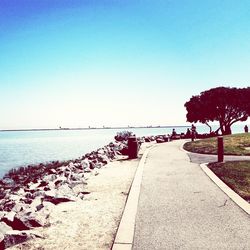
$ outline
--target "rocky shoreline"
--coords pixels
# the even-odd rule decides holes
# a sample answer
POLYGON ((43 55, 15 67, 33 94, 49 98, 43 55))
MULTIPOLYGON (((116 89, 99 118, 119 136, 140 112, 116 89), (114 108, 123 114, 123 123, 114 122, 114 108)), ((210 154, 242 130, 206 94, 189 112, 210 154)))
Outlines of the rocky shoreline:
MULTIPOLYGON (((118 159, 123 155, 128 155, 127 136, 115 136, 116 140, 97 150, 86 154, 80 158, 74 160, 61 162, 56 161, 46 164, 40 164, 33 166, 23 167, 9 171, 0 182, 0 249, 4 249, 33 238, 41 236, 32 232, 32 229, 39 227, 45 227, 50 225, 49 216, 53 207, 60 203, 72 201, 82 200, 87 194, 85 186, 90 175, 97 175, 99 169, 111 161, 118 159)), ((137 138, 138 145, 144 142, 150 142, 155 141, 159 143, 169 141, 169 136, 162 135, 158 136, 150 136, 137 138)))

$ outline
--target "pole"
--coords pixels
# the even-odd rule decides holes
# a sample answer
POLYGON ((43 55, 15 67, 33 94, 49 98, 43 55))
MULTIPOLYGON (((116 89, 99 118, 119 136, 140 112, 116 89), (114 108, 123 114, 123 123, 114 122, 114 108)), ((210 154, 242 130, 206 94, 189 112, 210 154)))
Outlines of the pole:
POLYGON ((223 136, 219 136, 217 137, 218 153, 218 162, 223 162, 224 160, 224 149, 223 140, 223 136))

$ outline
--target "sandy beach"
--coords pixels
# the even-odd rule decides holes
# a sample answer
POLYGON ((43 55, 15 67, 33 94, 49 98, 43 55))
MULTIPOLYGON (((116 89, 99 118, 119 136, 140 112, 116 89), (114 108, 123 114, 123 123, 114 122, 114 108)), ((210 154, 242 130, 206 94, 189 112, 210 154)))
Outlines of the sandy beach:
POLYGON ((97 172, 93 172, 89 177, 84 190, 90 194, 86 194, 83 200, 79 200, 75 202, 68 202, 55 205, 51 205, 50 226, 33 230, 31 231, 41 236, 41 238, 36 238, 21 244, 14 246, 8 249, 35 249, 39 250, 56 249, 100 249, 104 250, 112 247, 113 242, 122 214, 130 187, 137 167, 144 150, 148 145, 144 144, 140 151, 138 159, 128 160, 124 157, 118 160, 109 163, 97 172))

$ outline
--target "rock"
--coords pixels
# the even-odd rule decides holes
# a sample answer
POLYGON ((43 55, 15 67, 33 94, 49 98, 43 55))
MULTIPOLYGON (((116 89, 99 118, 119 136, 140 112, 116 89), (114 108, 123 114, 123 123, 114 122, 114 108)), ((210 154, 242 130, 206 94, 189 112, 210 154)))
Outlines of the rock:
POLYGON ((10 194, 8 198, 9 200, 16 201, 20 201, 21 197, 20 195, 12 194, 10 194))
POLYGON ((27 230, 30 228, 26 226, 23 222, 23 221, 16 217, 14 217, 13 221, 3 220, 5 223, 13 229, 16 230, 27 230))
POLYGON ((43 180, 47 182, 51 182, 56 180, 57 176, 56 174, 50 174, 45 176, 44 175, 43 180))
POLYGON ((23 188, 21 188, 17 191, 17 195, 20 196, 24 196, 25 194, 25 192, 23 188))
POLYGON ((30 183, 28 186, 28 187, 30 191, 35 190, 37 189, 40 183, 40 182, 36 183, 30 183))
POLYGON ((67 178, 65 176, 61 176, 57 178, 54 182, 55 187, 57 188, 61 185, 67 182, 67 178))
POLYGON ((26 204, 31 204, 33 199, 29 198, 22 198, 20 201, 26 204))
POLYGON ((36 197, 32 202, 30 205, 31 209, 34 211, 39 211, 41 208, 41 206, 43 202, 43 198, 41 197, 36 197))
POLYGON ((27 204, 20 203, 16 203, 14 207, 13 206, 12 211, 17 213, 18 212, 22 210, 23 210, 23 206, 27 204))
POLYGON ((47 201, 52 203, 56 205, 62 202, 76 201, 75 200, 74 194, 73 191, 67 186, 69 185, 64 185, 64 187, 61 186, 59 191, 54 190, 46 191, 45 194, 44 201, 47 201))
POLYGON ((169 142, 170 139, 169 136, 166 135, 162 138, 166 141, 164 142, 169 142))
POLYGON ((93 176, 94 174, 95 176, 99 174, 99 171, 96 167, 92 172, 93 176))
POLYGON ((73 162, 70 162, 69 164, 69 168, 72 169, 76 168, 75 167, 73 162))
POLYGON ((5 249, 4 238, 4 233, 3 235, 0 231, 0 250, 4 250, 5 249))
POLYGON ((39 187, 37 188, 43 187, 48 185, 48 182, 44 180, 43 179, 37 187, 39 187))
POLYGON ((8 231, 12 230, 12 228, 5 223, 4 222, 0 222, 0 234, 4 234, 3 235, 8 231))
POLYGON ((120 150, 118 151, 123 155, 128 155, 128 147, 126 147, 128 146, 124 147, 120 150))
POLYGON ((85 159, 81 161, 82 168, 86 171, 86 170, 90 169, 90 164, 89 160, 85 159))
POLYGON ((49 175, 54 174, 56 174, 56 170, 54 169, 49 169, 48 172, 49 175))
POLYGON ((84 195, 84 194, 80 192, 77 196, 78 198, 83 200, 85 196, 84 195))
POLYGON ((106 164, 110 161, 106 155, 102 155, 98 154, 98 158, 102 163, 106 164))
MULTIPOLYGON (((44 211, 42 207, 40 210, 35 212, 29 213, 30 212, 21 214, 18 213, 15 219, 20 221, 21 224, 21 221, 24 225, 25 226, 29 229, 36 227, 39 227, 48 225, 49 223, 48 219, 49 215, 46 211, 45 209, 44 211)), ((21 230, 20 228, 19 230, 21 230)))
POLYGON ((29 225, 28 221, 26 224, 25 222, 29 220, 28 217, 30 216, 31 212, 24 210, 26 211, 21 211, 18 213, 12 212, 8 213, 5 217, 2 218, 2 222, 4 222, 13 229, 16 230, 25 230, 30 229, 32 222, 29 225))
POLYGON ((84 179, 84 173, 80 173, 76 174, 73 173, 71 177, 72 181, 83 181, 84 179))
POLYGON ((174 135, 176 136, 171 136, 172 141, 173 140, 176 140, 181 139, 181 136, 179 135, 174 135))
POLYGON ((29 232, 21 232, 16 230, 12 230, 7 232, 4 237, 4 247, 7 248, 12 246, 26 241, 33 238, 37 237, 36 235, 29 232))
POLYGON ((5 188, 0 188, 0 200, 5 198, 6 194, 5 190, 3 189, 5 188))
POLYGON ((64 172, 70 171, 70 170, 69 166, 60 166, 62 167, 58 168, 58 173, 61 174, 66 173, 64 172))
POLYGON ((74 196, 74 194, 72 190, 69 186, 68 184, 63 184, 63 186, 62 184, 58 190, 57 189, 56 195, 72 198, 70 197, 74 196))
POLYGON ((0 211, 0 222, 1 220, 5 215, 7 213, 4 211, 0 211))
POLYGON ((96 164, 95 163, 95 168, 94 169, 98 168, 99 169, 103 167, 104 165, 105 164, 100 162, 96 164))
POLYGON ((36 206, 36 211, 40 211, 43 207, 44 209, 44 207, 43 203, 40 204, 36 206))
POLYGON ((15 215, 16 215, 16 212, 12 211, 9 212, 2 217, 1 221, 6 223, 6 224, 11 226, 12 222, 13 223, 15 215))
POLYGON ((56 205, 63 202, 71 202, 76 200, 72 197, 72 199, 71 199, 67 197, 62 197, 58 196, 56 197, 50 196, 46 196, 45 198, 45 202, 46 201, 50 202, 56 205))
POLYGON ((43 197, 45 193, 45 191, 43 190, 39 190, 35 192, 34 192, 32 196, 33 200, 34 199, 37 197, 43 197))
POLYGON ((157 138, 156 141, 158 143, 164 143, 165 141, 165 140, 161 138, 157 138))
POLYGON ((43 212, 41 208, 40 211, 32 211, 31 209, 27 209, 19 212, 15 214, 13 221, 9 220, 3 220, 4 222, 14 230, 18 230, 22 231, 24 230, 28 230, 32 228, 37 227, 44 226, 48 224, 48 214, 43 212))

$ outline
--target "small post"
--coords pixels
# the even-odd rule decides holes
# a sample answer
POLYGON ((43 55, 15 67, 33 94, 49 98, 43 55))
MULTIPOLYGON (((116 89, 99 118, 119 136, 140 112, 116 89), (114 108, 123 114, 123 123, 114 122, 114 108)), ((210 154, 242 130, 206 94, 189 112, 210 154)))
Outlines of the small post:
POLYGON ((224 149, 223 140, 223 136, 218 136, 217 139, 218 151, 217 149, 218 155, 218 162, 223 162, 224 160, 224 149))

